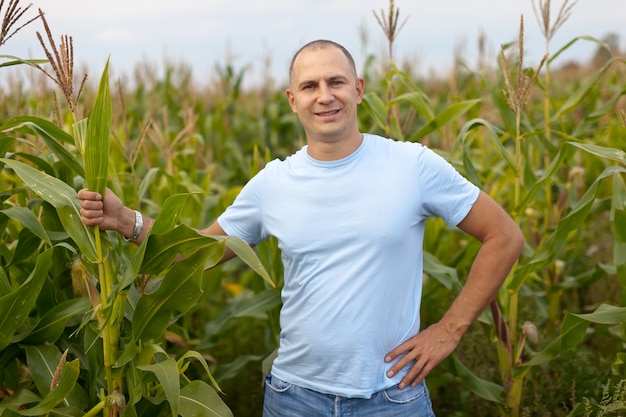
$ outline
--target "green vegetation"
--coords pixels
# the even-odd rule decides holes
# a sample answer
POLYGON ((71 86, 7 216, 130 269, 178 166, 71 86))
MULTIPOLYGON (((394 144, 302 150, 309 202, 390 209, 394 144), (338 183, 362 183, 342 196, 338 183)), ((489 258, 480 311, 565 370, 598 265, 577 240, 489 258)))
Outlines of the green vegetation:
MULTIPOLYGON (((218 66, 218 77, 210 86, 198 84, 184 65, 168 64, 162 77, 145 67, 138 67, 134 79, 110 83, 107 64, 96 87, 74 76, 72 38, 64 35, 58 48, 42 14, 29 18, 30 9, 15 0, 0 3, 3 18, 0 47, 25 24, 43 24, 46 33, 37 37, 47 59, 27 60, 0 54, 0 74, 17 65, 31 67, 33 83, 10 82, 0 92, 0 377, 0 415, 260 416, 263 377, 277 345, 282 268, 275 240, 269 240, 252 250, 239 240, 198 236, 191 228, 205 226, 230 203, 242 185, 271 159, 285 157, 304 144, 303 133, 279 86, 269 79, 264 88, 244 88, 245 71, 228 65, 218 66), (91 189, 112 188, 126 204, 158 219, 148 239, 137 248, 115 235, 82 226, 75 192, 88 184, 91 189), (241 257, 213 269, 227 245, 241 257), (177 252, 187 257, 173 265, 177 252)), ((368 87, 359 117, 362 130, 426 144, 437 151, 504 206, 520 224, 527 240, 524 252, 499 295, 452 355, 427 379, 437 414, 448 416, 609 416, 624 413, 626 318, 626 114, 626 57, 607 42, 581 35, 553 53, 552 36, 575 10, 575 2, 565 0, 552 22, 549 0, 532 5, 546 42, 546 57, 535 69, 525 66, 523 39, 529 25, 521 20, 519 42, 503 46, 500 55, 472 70, 460 61, 446 78, 423 78, 410 73, 410 62, 396 63, 391 53, 402 26, 394 2, 375 16, 389 42, 388 57, 369 56, 362 71, 368 87), (585 63, 560 62, 561 53, 582 41, 597 45, 595 59, 585 63)), ((438 320, 462 285, 478 245, 434 218, 427 227, 423 324, 438 320)))

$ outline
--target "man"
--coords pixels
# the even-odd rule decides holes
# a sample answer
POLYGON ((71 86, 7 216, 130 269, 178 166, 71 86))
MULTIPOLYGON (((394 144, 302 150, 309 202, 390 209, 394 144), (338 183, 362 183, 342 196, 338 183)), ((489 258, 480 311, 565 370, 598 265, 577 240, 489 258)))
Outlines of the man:
MULTIPOLYGON (((456 348, 461 337, 494 297, 521 251, 524 239, 520 230, 504 210, 432 151, 416 143, 399 142, 358 131, 357 108, 363 97, 364 81, 358 77, 352 56, 340 45, 323 39, 306 44, 294 55, 290 68, 290 85, 286 92, 291 108, 298 116, 306 132, 307 145, 283 161, 272 161, 248 182, 234 202, 212 225, 198 232, 207 235, 235 235, 253 245, 270 236, 276 236, 286 271, 282 296, 280 348, 265 386, 264 416, 434 416, 424 377, 456 348), (421 331, 419 312, 422 283, 422 248, 425 219, 435 215, 483 242, 462 291, 439 322, 421 331)), ((104 200, 96 193, 80 190, 82 222, 114 230, 141 243, 154 220, 135 214, 108 190, 104 200)))

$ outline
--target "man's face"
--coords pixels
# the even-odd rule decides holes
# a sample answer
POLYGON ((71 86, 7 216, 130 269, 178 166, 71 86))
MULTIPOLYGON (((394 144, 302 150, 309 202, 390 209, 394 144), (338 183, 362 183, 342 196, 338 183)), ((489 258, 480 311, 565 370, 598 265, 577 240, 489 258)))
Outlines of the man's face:
POLYGON ((294 62, 290 87, 287 91, 287 95, 291 108, 298 116, 305 130, 308 142, 315 141, 331 142, 343 139, 352 134, 358 134, 357 111, 357 105, 361 102, 363 94, 363 79, 357 79, 346 56, 338 48, 332 47, 307 49, 300 53, 294 62))

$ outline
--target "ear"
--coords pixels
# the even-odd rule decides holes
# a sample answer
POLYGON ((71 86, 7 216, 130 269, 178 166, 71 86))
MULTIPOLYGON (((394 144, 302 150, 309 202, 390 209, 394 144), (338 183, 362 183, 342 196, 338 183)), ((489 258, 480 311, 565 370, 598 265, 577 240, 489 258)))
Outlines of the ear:
POLYGON ((294 113, 297 113, 297 109, 295 103, 295 98, 292 90, 290 89, 292 88, 287 88, 286 90, 286 94, 289 104, 291 108, 294 113))
POLYGON ((357 102, 359 104, 361 103, 364 93, 364 79, 362 78, 358 78, 356 82, 357 102))

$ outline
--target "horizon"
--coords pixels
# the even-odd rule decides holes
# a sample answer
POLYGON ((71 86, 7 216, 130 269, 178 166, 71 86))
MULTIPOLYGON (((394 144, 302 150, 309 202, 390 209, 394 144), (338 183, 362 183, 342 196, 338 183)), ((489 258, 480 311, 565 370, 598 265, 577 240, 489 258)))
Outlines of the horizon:
MULTIPOLYGON (((285 82, 290 58, 301 45, 313 39, 326 38, 339 42, 352 52, 360 73, 368 56, 375 55, 386 62, 386 38, 373 13, 388 13, 389 2, 373 0, 345 0, 338 4, 330 0, 268 0, 262 7, 252 0, 242 0, 230 2, 181 0, 177 2, 140 0, 124 3, 120 0, 110 0, 105 8, 95 7, 92 0, 44 0, 34 2, 27 15, 33 17, 41 7, 57 43, 62 35, 72 36, 76 72, 86 69, 91 80, 102 71, 107 58, 114 77, 130 77, 140 65, 149 65, 161 73, 166 63, 190 66, 195 80, 212 79, 217 66, 231 65, 237 71, 246 69, 244 80, 246 84, 271 80, 279 84, 285 82)), ((470 4, 463 0, 448 0, 423 7, 415 2, 394 1, 402 25, 394 45, 395 63, 410 62, 415 73, 422 75, 449 73, 459 55, 472 68, 477 62, 480 54, 478 45, 482 36, 488 65, 495 65, 501 45, 515 42, 519 36, 520 16, 524 18, 525 64, 534 68, 545 52, 546 46, 530 1, 481 0, 470 4)), ((600 40, 614 33, 623 52, 626 33, 622 20, 626 13, 626 0, 599 0, 592 2, 583 0, 574 4, 570 16, 556 33, 549 46, 552 55, 575 38, 580 38, 558 58, 557 66, 574 61, 589 62, 599 45, 583 37, 587 36, 600 40)), ((3 46, 2 53, 29 59, 42 58, 43 52, 34 32, 44 33, 42 24, 37 21, 23 29, 3 46)), ((551 7, 553 21, 559 8, 551 7)))

